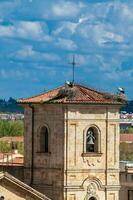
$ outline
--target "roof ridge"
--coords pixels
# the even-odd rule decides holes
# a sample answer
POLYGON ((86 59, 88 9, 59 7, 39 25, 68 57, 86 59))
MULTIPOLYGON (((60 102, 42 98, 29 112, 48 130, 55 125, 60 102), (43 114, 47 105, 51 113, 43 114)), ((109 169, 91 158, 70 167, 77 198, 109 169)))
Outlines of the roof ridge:
POLYGON ((76 87, 76 85, 82 87, 86 89, 88 89, 92 91, 96 92, 100 94, 102 94, 107 93, 103 91, 102 93, 102 91, 98 91, 98 90, 89 86, 87 86, 79 84, 75 84, 76 87))
POLYGON ((30 192, 38 197, 38 198, 42 199, 51 200, 46 196, 44 195, 46 194, 43 194, 38 191, 25 183, 21 181, 7 172, 3 172, 3 170, 0 174, 1 177, 0 178, 2 177, 3 178, 7 179, 15 184, 19 185, 20 187, 30 192))

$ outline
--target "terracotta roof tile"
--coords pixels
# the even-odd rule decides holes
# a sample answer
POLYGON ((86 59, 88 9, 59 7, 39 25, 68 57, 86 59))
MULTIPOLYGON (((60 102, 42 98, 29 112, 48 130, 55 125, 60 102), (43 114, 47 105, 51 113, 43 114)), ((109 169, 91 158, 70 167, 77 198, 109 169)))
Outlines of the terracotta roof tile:
POLYGON ((3 136, 5 137, 0 137, 0 142, 24 142, 24 137, 22 136, 3 136))
POLYGON ((113 95, 104 92, 100 92, 96 90, 84 86, 77 84, 73 84, 75 85, 66 85, 49 91, 39 95, 24 99, 17 100, 19 101, 17 102, 21 104, 34 103, 63 103, 63 104, 67 103, 71 104, 72 103, 76 104, 80 103, 85 104, 83 103, 94 104, 92 103, 101 104, 124 104, 120 101, 117 101, 119 100, 113 98, 113 95))
POLYGON ((23 166, 24 164, 24 156, 20 154, 10 153, 0 153, 0 165, 10 165, 19 166, 23 166))
POLYGON ((120 141, 123 142, 133 142, 133 134, 128 134, 124 133, 126 134, 121 134, 120 137, 120 141))

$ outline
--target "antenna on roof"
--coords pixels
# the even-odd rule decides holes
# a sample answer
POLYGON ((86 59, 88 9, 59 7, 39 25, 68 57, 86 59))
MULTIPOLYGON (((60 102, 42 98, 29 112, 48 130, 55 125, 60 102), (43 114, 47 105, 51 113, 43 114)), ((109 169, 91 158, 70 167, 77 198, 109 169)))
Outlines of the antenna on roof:
POLYGON ((73 83, 74 85, 75 77, 75 66, 79 63, 76 62, 75 55, 73 55, 73 58, 71 63, 68 64, 71 64, 73 68, 72 67, 73 73, 72 85, 73 83))

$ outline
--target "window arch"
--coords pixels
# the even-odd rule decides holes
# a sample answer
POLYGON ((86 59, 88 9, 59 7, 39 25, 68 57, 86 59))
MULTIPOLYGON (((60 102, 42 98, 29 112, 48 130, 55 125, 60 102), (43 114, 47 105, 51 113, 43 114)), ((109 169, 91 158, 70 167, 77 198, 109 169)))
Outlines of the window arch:
POLYGON ((94 126, 92 126, 88 128, 86 132, 85 139, 85 149, 86 153, 100 152, 100 136, 98 128, 94 126))
POLYGON ((39 145, 40 143, 39 148, 40 146, 39 151, 41 152, 48 153, 49 151, 49 132, 47 127, 46 126, 42 126, 44 127, 41 127, 40 134, 40 138, 39 145))

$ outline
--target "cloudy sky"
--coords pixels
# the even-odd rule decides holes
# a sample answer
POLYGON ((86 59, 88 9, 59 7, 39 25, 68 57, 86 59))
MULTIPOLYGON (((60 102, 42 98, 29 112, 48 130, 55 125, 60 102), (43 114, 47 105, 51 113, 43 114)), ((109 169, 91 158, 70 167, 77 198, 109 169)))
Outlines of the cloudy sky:
POLYGON ((118 87, 124 87, 129 98, 129 99, 133 99, 133 0, 68 0, 0 0, 0 92, 1 98, 7 98, 10 96, 17 98, 25 97, 36 94, 61 85, 67 80, 72 80, 72 68, 70 62, 74 53, 76 55, 76 59, 79 64, 76 68, 76 82, 107 91, 116 92, 118 87))

